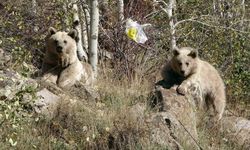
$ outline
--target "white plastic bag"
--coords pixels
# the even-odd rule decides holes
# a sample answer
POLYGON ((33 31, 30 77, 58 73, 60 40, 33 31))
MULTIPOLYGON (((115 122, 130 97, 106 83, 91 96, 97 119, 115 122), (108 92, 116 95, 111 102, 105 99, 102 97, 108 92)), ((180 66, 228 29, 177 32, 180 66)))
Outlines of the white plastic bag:
POLYGON ((138 43, 142 43, 142 44, 146 42, 148 39, 143 30, 144 25, 141 25, 131 19, 127 19, 126 24, 126 33, 128 37, 138 43))

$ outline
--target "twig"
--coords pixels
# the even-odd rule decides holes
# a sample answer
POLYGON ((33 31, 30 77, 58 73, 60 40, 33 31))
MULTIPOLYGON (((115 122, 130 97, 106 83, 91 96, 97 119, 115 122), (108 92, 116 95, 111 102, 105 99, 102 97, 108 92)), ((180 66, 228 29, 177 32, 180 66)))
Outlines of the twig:
POLYGON ((144 19, 157 14, 161 11, 159 10, 155 11, 154 11, 145 16, 144 19))
POLYGON ((186 128, 182 123, 181 121, 177 119, 178 121, 184 129, 189 135, 193 140, 199 148, 201 150, 203 150, 202 146, 200 146, 200 145, 192 135, 186 128))
POLYGON ((167 8, 169 5, 165 2, 162 0, 158 0, 160 1, 156 0, 155 3, 159 4, 160 3, 164 4, 167 8))
POLYGON ((224 29, 235 31, 240 33, 249 34, 250 32, 247 32, 235 29, 230 27, 218 26, 212 25, 198 20, 190 19, 187 19, 179 21, 177 23, 176 22, 174 26, 175 28, 182 23, 187 22, 193 22, 197 23, 210 27, 224 29))

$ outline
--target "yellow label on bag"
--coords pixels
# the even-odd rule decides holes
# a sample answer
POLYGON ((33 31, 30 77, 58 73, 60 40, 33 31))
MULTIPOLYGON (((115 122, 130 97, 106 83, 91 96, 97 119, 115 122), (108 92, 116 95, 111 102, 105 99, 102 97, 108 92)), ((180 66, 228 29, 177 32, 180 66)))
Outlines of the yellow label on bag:
POLYGON ((136 37, 138 30, 137 32, 137 28, 133 27, 132 27, 128 29, 127 36, 131 39, 135 41, 136 41, 136 37))

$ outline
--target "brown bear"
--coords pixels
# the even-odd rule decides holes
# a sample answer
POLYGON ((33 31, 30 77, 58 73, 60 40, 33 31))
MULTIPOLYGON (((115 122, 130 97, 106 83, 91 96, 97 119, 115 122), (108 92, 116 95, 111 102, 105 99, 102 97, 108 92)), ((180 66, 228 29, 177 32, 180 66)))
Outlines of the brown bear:
POLYGON ((46 53, 43 62, 42 71, 43 75, 42 79, 56 84, 60 87, 62 88, 66 88, 71 86, 74 85, 76 81, 84 80, 85 84, 90 84, 92 81, 93 75, 91 66, 89 64, 85 63, 82 64, 79 60, 77 56, 77 45, 76 41, 78 37, 77 32, 76 30, 71 30, 69 33, 61 31, 55 31, 57 30, 51 27, 52 28, 49 28, 49 34, 48 38, 46 42, 46 53))
POLYGON ((226 102, 225 87, 223 81, 218 72, 214 67, 207 62, 202 60, 198 56, 198 50, 188 47, 183 47, 181 48, 175 48, 173 51, 174 55, 170 61, 166 64, 162 70, 161 74, 164 80, 165 85, 169 88, 174 85, 178 85, 177 89, 177 93, 185 95, 188 91, 191 86, 198 84, 201 92, 202 100, 205 100, 205 104, 207 104, 207 109, 209 104, 212 104, 215 114, 215 120, 220 120, 224 112, 226 102))

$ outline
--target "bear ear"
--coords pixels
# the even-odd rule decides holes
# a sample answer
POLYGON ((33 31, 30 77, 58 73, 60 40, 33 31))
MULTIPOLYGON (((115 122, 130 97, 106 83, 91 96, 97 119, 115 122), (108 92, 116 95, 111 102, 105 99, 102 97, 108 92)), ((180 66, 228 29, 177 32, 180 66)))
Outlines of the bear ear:
POLYGON ((75 20, 73 23, 73 27, 75 30, 78 25, 79 27, 80 22, 79 24, 79 20, 75 20))
POLYGON ((173 51, 174 56, 178 56, 180 54, 177 48, 174 48, 173 51))
POLYGON ((49 34, 52 35, 56 33, 57 31, 55 28, 51 27, 49 29, 49 34))
POLYGON ((193 58, 199 57, 198 56, 198 50, 196 49, 192 49, 190 53, 187 55, 193 58))
POLYGON ((79 41, 78 34, 77 30, 74 29, 72 30, 67 34, 74 39, 74 41, 75 39, 77 43, 79 41))

